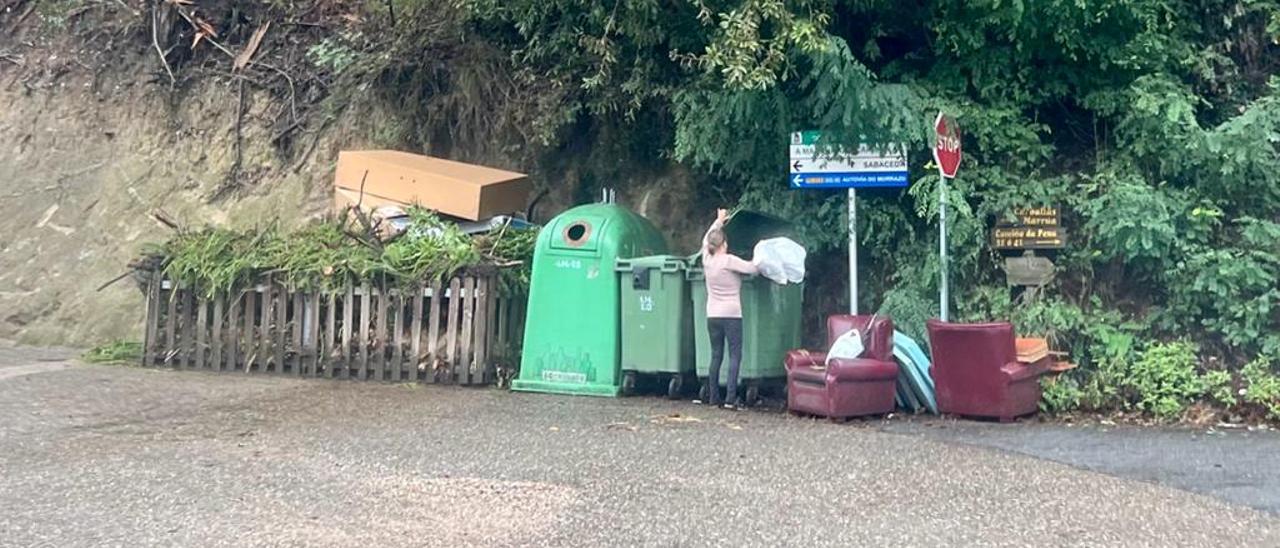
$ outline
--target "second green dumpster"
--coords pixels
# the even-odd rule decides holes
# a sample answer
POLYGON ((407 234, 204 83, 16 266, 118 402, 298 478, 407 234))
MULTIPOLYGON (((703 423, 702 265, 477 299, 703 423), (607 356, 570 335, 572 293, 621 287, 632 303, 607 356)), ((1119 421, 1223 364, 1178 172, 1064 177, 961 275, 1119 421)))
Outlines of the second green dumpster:
POLYGON ((666 381, 667 396, 675 398, 681 394, 685 380, 694 374, 692 306, 687 293, 688 283, 685 278, 685 259, 677 256, 662 255, 618 260, 617 270, 622 291, 621 307, 623 395, 634 393, 638 375, 657 375, 666 381))
MULTIPOLYGON (((786 375, 784 361, 787 352, 800 347, 803 298, 803 284, 779 285, 764 277, 744 277, 741 292, 743 315, 743 353, 738 386, 744 390, 746 404, 757 402, 762 387, 767 384, 782 384, 786 375)), ((790 223, 769 216, 750 212, 739 212, 724 228, 732 254, 749 259, 756 244, 763 239, 793 236, 790 223)), ((687 272, 691 301, 693 306, 696 371, 701 383, 700 398, 706 401, 708 396, 711 352, 710 338, 706 326, 706 305, 707 295, 703 270, 699 264, 690 266, 687 272)), ((729 364, 727 350, 720 368, 719 386, 727 386, 729 364)))

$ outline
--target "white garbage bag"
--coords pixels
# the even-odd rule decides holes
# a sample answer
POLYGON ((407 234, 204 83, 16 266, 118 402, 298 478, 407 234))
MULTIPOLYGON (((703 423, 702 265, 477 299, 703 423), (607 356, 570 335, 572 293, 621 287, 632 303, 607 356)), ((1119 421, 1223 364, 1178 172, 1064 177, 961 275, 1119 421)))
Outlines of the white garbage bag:
POLYGON ((804 247, 787 238, 772 238, 758 242, 753 251, 753 259, 760 271, 760 275, 778 284, 801 283, 805 276, 805 263, 807 252, 804 247))
POLYGON ((834 342, 828 352, 825 365, 829 365, 832 359, 855 359, 861 357, 865 349, 861 334, 858 329, 853 329, 838 337, 834 342))

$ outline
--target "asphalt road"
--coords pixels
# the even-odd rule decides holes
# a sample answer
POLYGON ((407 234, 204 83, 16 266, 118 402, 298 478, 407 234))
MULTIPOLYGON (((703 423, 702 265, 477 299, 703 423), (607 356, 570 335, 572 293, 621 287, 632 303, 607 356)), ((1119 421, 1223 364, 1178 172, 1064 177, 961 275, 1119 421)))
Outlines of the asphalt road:
POLYGON ((1042 458, 1089 470, 1171 486, 1208 495, 1230 502, 1255 508, 1280 516, 1280 431, 1240 428, 1153 428, 1122 425, 1034 423, 1007 425, 945 419, 886 421, 883 431, 927 437, 946 442, 993 448, 1042 458))
POLYGON ((0 349, 0 503, 0 546, 597 546, 603 544, 661 546, 1027 546, 1280 546, 1280 520, 1274 514, 1156 483, 1109 475, 958 439, 909 429, 927 427, 896 420, 836 424, 763 412, 730 412, 647 398, 608 400, 507 393, 496 390, 251 377, 66 364, 57 351, 0 349))

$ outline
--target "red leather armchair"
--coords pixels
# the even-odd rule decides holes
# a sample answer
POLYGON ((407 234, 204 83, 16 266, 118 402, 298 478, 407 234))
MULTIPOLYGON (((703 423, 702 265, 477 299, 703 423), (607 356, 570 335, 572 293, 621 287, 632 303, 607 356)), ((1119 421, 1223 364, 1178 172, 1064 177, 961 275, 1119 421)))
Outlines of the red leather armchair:
POLYGON ((960 324, 930 320, 927 325, 932 355, 931 375, 934 381, 939 412, 974 417, 994 418, 1008 423, 1017 417, 1036 413, 1042 393, 1038 378, 1047 372, 1047 359, 1032 365, 1018 362, 1013 327, 1010 323, 960 324))
POLYGON ((868 327, 871 316, 835 315, 827 320, 828 348, 840 336, 855 328, 865 333, 866 349, 862 357, 855 359, 837 359, 826 365, 826 352, 790 351, 786 357, 788 410, 795 413, 804 413, 839 419, 865 415, 886 414, 894 410, 896 380, 899 368, 893 358, 893 323, 888 317, 880 316, 868 327))

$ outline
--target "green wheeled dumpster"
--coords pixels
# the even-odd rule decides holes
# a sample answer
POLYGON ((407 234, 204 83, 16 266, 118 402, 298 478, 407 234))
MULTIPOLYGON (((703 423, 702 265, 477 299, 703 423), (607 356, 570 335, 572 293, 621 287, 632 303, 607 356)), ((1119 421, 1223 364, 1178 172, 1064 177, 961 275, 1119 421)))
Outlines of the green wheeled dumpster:
POLYGON ((677 398, 682 392, 686 379, 692 379, 694 372, 694 350, 692 309, 685 272, 686 258, 676 256, 660 255, 618 260, 616 268, 621 286, 622 368, 622 394, 627 395, 634 393, 638 376, 657 377, 665 382, 668 398, 677 398))
MULTIPOLYGON (((784 385, 786 374, 784 363, 786 352, 801 347, 801 330, 804 284, 781 285, 762 277, 748 276, 743 278, 741 292, 743 315, 743 353, 739 377, 739 388, 745 391, 744 401, 749 405, 758 401, 762 388, 784 385)), ((732 253, 749 261, 757 242, 776 237, 793 237, 791 224, 773 217, 751 212, 739 212, 723 227, 732 253)), ((706 310, 707 292, 701 262, 688 266, 689 293, 693 307, 696 372, 701 381, 700 398, 705 402, 708 398, 711 349, 710 337, 706 327, 706 310)), ((727 385, 729 369, 727 348, 720 369, 719 387, 727 385)))
POLYGON ((620 388, 620 286, 615 270, 617 258, 652 255, 666 252, 665 241, 656 228, 646 219, 620 206, 609 204, 591 204, 570 209, 549 222, 539 235, 534 254, 520 372, 512 384, 513 390, 578 395, 618 396, 620 388))

